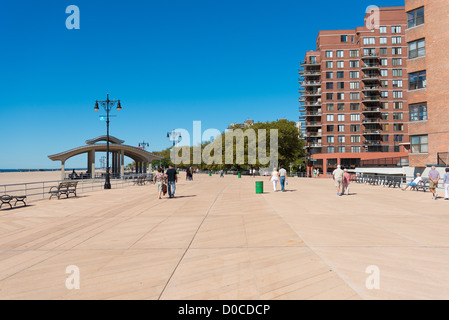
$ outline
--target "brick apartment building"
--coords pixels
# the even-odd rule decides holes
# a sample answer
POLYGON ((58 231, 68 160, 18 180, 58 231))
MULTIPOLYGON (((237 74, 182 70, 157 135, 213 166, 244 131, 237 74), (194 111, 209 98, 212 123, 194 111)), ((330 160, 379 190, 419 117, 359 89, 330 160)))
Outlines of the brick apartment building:
POLYGON ((408 16, 407 27, 405 31, 408 53, 407 68, 409 85, 407 94, 410 112, 409 132, 411 144, 411 152, 409 156, 410 166, 417 167, 423 167, 433 164, 447 165, 449 142, 449 83, 448 79, 449 73, 449 0, 405 0, 405 9, 408 16))
POLYGON ((318 167, 322 173, 331 172, 339 164, 347 168, 355 168, 368 161, 382 161, 396 157, 407 158, 410 148, 408 132, 409 114, 407 99, 409 77, 407 71, 408 47, 405 37, 405 31, 407 27, 407 15, 404 7, 389 7, 379 9, 379 28, 358 27, 354 30, 342 30, 320 31, 317 38, 316 51, 307 52, 300 68, 301 118, 304 123, 307 155, 312 160, 308 162, 308 170, 318 167))

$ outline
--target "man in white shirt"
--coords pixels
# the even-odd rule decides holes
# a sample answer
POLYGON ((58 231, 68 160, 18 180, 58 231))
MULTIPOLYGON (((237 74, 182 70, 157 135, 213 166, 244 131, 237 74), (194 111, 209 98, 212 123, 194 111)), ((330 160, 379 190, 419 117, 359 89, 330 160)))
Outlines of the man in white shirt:
POLYGON ((337 195, 340 196, 342 195, 342 191, 343 177, 344 171, 342 170, 340 165, 337 165, 337 169, 334 170, 332 174, 335 186, 337 190, 337 195))
POLYGON ((285 192, 285 185, 287 176, 287 172, 282 166, 281 169, 279 171, 280 180, 281 188, 282 191, 285 192))
POLYGON ((412 187, 412 189, 415 189, 416 186, 422 182, 422 176, 421 178, 420 173, 417 173, 417 178, 415 180, 408 184, 407 185, 404 189, 401 190, 406 191, 404 190, 408 189, 408 187, 412 187))

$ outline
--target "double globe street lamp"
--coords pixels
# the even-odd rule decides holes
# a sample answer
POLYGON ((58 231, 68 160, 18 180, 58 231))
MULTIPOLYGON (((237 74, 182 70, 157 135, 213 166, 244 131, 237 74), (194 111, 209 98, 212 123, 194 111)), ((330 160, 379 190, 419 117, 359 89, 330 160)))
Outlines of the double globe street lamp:
POLYGON ((174 166, 175 167, 176 160, 175 162, 176 157, 176 153, 177 153, 175 149, 176 142, 180 143, 179 142, 181 141, 182 137, 180 132, 176 132, 174 129, 172 132, 168 132, 166 137, 172 141, 173 141, 173 151, 174 159, 173 158, 174 166))
MULTIPOLYGON (((110 116, 110 112, 114 106, 115 108, 116 106, 117 111, 121 111, 122 109, 121 105, 120 100, 110 100, 109 98, 109 94, 107 94, 107 99, 103 101, 98 101, 97 99, 94 110, 97 112, 99 111, 99 106, 101 105, 104 109, 106 112, 107 135, 107 146, 106 153, 107 151, 106 160, 106 178, 105 182, 104 189, 111 189, 110 175, 109 158, 109 125, 110 121, 109 118, 114 116, 110 116)), ((104 116, 99 116, 102 117, 106 117, 104 116)))

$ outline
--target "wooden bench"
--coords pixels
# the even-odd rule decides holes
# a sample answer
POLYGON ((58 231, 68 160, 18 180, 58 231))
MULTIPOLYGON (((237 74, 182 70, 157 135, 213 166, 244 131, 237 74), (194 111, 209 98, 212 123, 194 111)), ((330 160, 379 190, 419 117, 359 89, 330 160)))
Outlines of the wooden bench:
POLYGON ((64 182, 60 183, 57 187, 55 186, 51 187, 50 191, 48 192, 52 195, 50 195, 50 200, 53 196, 57 196, 59 201, 61 195, 66 195, 67 199, 68 198, 70 194, 74 194, 76 198, 76 195, 77 197, 76 190, 78 182, 77 181, 75 182, 64 182))
POLYGON ((15 200, 14 207, 16 206, 18 202, 21 202, 25 205, 23 206, 27 206, 26 201, 25 203, 26 196, 14 196, 4 195, 0 197, 1 202, 0 207, 0 209, 3 205, 4 204, 8 204, 10 207, 11 210, 13 207, 10 202, 14 200, 15 200))

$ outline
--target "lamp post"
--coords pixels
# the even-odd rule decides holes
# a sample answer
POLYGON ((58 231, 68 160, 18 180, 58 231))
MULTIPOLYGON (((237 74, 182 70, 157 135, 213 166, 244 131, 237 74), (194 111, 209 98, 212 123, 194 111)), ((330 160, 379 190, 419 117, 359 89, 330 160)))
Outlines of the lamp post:
MULTIPOLYGON (((109 164, 109 134, 110 112, 115 105, 117 109, 117 111, 121 111, 122 109, 121 105, 120 100, 110 100, 109 98, 109 94, 107 94, 107 99, 104 101, 98 101, 97 99, 94 110, 97 112, 99 111, 99 104, 103 107, 106 112, 107 135, 107 142, 106 169, 106 178, 105 182, 104 189, 111 189, 110 177, 109 164)), ((100 116, 103 117, 105 116, 100 116)))
POLYGON ((168 132, 167 134, 167 138, 173 141, 173 145, 174 159, 174 166, 175 168, 175 164, 176 152, 174 148, 177 140, 179 143, 179 141, 182 137, 180 132, 176 132, 174 129, 172 132, 168 132))
POLYGON ((146 147, 149 147, 149 143, 148 143, 144 141, 140 143, 139 144, 139 149, 145 150, 146 147))

